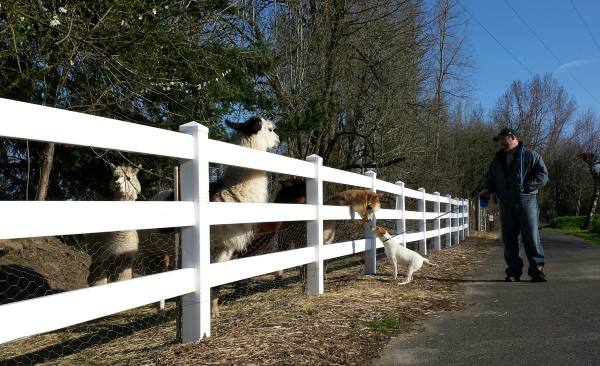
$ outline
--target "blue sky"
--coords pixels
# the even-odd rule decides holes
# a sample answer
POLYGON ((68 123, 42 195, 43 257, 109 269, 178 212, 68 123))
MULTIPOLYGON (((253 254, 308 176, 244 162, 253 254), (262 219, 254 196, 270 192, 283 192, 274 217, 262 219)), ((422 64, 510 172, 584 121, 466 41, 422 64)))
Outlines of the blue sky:
MULTIPOLYGON (((477 20, 483 24, 502 44, 520 59, 523 64, 534 73, 542 74, 551 72, 568 93, 576 98, 579 112, 590 108, 600 116, 600 68, 600 47, 596 46, 571 4, 570 0, 506 0, 529 25, 563 63, 559 64, 503 0, 459 0, 477 20), (590 93, 581 88, 567 70, 568 68, 590 93)), ((482 104, 488 111, 496 102, 513 80, 525 80, 531 78, 530 74, 491 38, 482 27, 465 13, 464 17, 468 20, 468 34, 470 51, 473 61, 473 68, 470 72, 474 89, 473 94, 473 104, 482 104)), ((572 0, 599 43, 600 41, 600 0, 572 0)), ((462 13, 462 8, 458 5, 456 9, 462 13)))

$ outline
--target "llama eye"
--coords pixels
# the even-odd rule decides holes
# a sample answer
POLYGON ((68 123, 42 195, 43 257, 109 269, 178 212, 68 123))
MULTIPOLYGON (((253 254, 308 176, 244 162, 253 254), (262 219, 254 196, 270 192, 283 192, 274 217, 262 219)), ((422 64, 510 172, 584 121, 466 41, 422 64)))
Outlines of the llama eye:
POLYGON ((269 132, 273 132, 273 128, 269 128, 268 130, 269 132))

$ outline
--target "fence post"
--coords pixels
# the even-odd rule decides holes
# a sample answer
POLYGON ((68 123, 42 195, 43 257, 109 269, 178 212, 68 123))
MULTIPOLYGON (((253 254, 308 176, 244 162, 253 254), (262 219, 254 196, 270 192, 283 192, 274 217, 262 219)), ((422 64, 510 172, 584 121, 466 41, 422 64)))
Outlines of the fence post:
MULTIPOLYGON (((376 235, 370 230, 376 226, 376 218, 373 214, 373 218, 370 223, 364 223, 364 233, 366 241, 366 245, 364 257, 365 265, 365 274, 376 274, 376 253, 377 249, 376 242, 376 235)), ((365 173, 365 175, 371 177, 371 190, 376 191, 376 173, 370 170, 365 173)))
POLYGON ((309 162, 313 163, 315 167, 315 179, 307 179, 307 204, 315 205, 316 215, 316 219, 312 221, 307 221, 307 245, 315 247, 315 262, 307 264, 307 282, 306 291, 310 294, 324 294, 324 265, 322 257, 323 240, 323 221, 321 215, 321 210, 323 203, 323 183, 321 171, 322 171, 322 158, 317 155, 310 155, 305 159, 309 162))
POLYGON ((471 211, 469 206, 471 201, 467 198, 466 200, 465 198, 465 204, 467 205, 467 209, 465 211, 465 215, 466 213, 467 217, 465 217, 465 225, 466 223, 465 232, 465 237, 469 238, 469 229, 471 226, 471 211))
POLYGON ((196 268, 196 291, 182 297, 182 326, 181 335, 183 343, 194 342, 210 335, 210 288, 208 278, 210 266, 210 234, 208 220, 209 184, 208 143, 208 128, 195 122, 191 122, 178 127, 181 132, 192 135, 194 148, 194 159, 185 161, 181 165, 181 201, 194 201, 195 222, 194 226, 182 228, 181 235, 182 249, 182 268, 196 268))
POLYGON ((465 237, 465 202, 462 198, 459 200, 461 209, 460 210, 460 227, 459 238, 461 242, 464 241, 465 237))
POLYGON ((404 213, 405 211, 405 203, 404 186, 404 182, 398 181, 395 183, 401 187, 401 194, 398 196, 396 196, 396 210, 402 211, 402 218, 396 220, 396 235, 402 235, 402 245, 406 248, 406 222, 404 213))
POLYGON ((480 208, 479 199, 476 199, 475 202, 475 214, 476 218, 475 229, 477 231, 482 231, 481 228, 481 218, 480 220, 481 215, 480 208))
POLYGON ((452 214, 453 220, 452 219, 453 231, 453 245, 459 244, 459 238, 458 215, 457 211, 461 208, 458 207, 458 201, 455 199, 451 199, 453 203, 453 208, 454 210, 452 214))
POLYGON ((441 251, 441 245, 440 224, 440 193, 438 192, 433 192, 436 196, 436 200, 434 203, 434 212, 436 213, 436 217, 434 221, 434 230, 437 230, 437 234, 434 238, 434 251, 441 251))
POLYGON ((421 198, 418 202, 417 212, 422 212, 422 218, 419 222, 419 230, 422 234, 424 238, 419 241, 419 253, 423 255, 427 255, 427 250, 426 227, 426 210, 425 189, 423 188, 418 188, 421 193, 421 198))
POLYGON ((448 199, 448 203, 445 204, 446 222, 446 227, 448 231, 446 238, 446 247, 451 247, 452 245, 452 199, 449 193, 448 195, 447 193, 446 198, 448 199))

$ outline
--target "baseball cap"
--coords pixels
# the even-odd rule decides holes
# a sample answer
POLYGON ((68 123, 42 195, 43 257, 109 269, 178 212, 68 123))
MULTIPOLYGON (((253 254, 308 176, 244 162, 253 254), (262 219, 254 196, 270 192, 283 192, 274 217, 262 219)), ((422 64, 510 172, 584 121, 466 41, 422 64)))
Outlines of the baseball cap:
POLYGON ((515 130, 512 128, 504 128, 502 129, 501 129, 497 136, 493 137, 494 142, 495 141, 499 141, 500 137, 503 136, 511 135, 516 136, 515 130))

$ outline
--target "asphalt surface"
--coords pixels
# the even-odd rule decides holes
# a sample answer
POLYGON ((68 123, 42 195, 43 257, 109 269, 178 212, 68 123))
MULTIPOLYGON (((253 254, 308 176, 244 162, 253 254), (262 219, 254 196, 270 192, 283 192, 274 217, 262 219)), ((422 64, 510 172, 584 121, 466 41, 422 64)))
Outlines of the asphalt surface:
POLYGON ((501 243, 497 243, 492 253, 484 258, 483 263, 459 280, 464 288, 463 300, 468 305, 464 311, 444 314, 424 322, 422 328, 412 334, 390 340, 381 359, 375 360, 374 365, 600 365, 600 246, 594 246, 579 239, 554 233, 542 232, 542 243, 546 257, 545 273, 549 281, 545 283, 531 283, 527 274, 523 278, 526 282, 514 283, 503 282, 505 269, 501 243))

